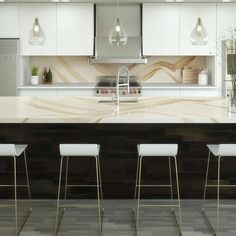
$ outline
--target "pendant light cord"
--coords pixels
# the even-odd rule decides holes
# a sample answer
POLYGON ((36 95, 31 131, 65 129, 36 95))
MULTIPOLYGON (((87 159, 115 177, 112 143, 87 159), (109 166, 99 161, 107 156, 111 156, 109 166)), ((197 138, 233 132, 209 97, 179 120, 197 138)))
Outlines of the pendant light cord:
POLYGON ((117 18, 119 18, 119 0, 117 0, 117 18))

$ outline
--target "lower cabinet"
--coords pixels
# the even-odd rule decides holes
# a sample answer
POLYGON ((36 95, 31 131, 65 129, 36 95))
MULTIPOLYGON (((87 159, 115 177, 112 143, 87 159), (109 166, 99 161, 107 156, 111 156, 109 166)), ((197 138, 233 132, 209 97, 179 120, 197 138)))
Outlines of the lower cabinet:
POLYGON ((215 97, 219 96, 219 92, 217 88, 208 88, 200 89, 196 88, 198 89, 193 89, 189 90, 185 89, 180 89, 180 96, 183 97, 215 97))
POLYGON ((18 89, 18 92, 19 96, 57 96, 57 89, 40 89, 36 88, 30 89, 26 88, 28 89, 18 89))
MULTIPOLYGON (((206 88, 171 88, 161 88, 155 87, 157 88, 143 88, 142 92, 142 96, 145 97, 212 97, 216 96, 215 97, 219 96, 219 92, 217 88, 216 87, 206 88)), ((69 88, 71 89, 59 88, 19 88, 18 91, 19 96, 72 96, 89 97, 93 97, 94 95, 94 88, 69 88)))
POLYGON ((94 96, 94 89, 72 89, 54 88, 50 89, 40 88, 19 88, 18 91, 19 96, 94 96))
POLYGON ((94 96, 94 90, 92 89, 58 89, 57 95, 60 96, 94 96))
POLYGON ((150 89, 152 88, 145 89, 145 87, 142 91, 142 96, 147 97, 191 97, 215 97, 219 96, 219 92, 217 88, 215 87, 211 87, 213 88, 156 88, 150 89))

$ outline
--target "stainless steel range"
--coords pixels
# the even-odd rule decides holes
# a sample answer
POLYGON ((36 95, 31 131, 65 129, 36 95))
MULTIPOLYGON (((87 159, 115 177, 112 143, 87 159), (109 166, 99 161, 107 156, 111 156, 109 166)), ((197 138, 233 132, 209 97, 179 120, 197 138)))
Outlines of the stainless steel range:
MULTIPOLYGON (((108 76, 103 76, 101 77, 97 77, 97 83, 95 87, 95 95, 98 99, 98 102, 107 101, 113 101, 116 96, 116 90, 117 92, 116 83, 116 77, 108 76)), ((119 91, 119 95, 121 103, 123 101, 137 101, 137 98, 141 96, 143 94, 141 93, 142 89, 141 84, 138 82, 137 77, 131 76, 129 80, 129 92, 126 87, 120 87, 118 91, 119 91)), ((121 85, 127 82, 127 77, 125 76, 120 76, 119 83, 121 85)))

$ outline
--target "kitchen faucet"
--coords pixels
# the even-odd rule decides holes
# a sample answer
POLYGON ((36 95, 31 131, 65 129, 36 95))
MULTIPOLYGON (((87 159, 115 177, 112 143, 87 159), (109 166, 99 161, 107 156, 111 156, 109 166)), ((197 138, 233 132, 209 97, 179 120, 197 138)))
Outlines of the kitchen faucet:
POLYGON ((114 99, 112 100, 116 101, 117 104, 119 104, 120 100, 119 88, 122 87, 127 86, 127 91, 129 94, 130 90, 129 82, 130 80, 129 70, 128 68, 123 66, 124 67, 120 67, 117 73, 116 82, 116 94, 114 99), (125 83, 120 84, 120 76, 123 70, 124 71, 125 71, 127 75, 127 82, 125 83))

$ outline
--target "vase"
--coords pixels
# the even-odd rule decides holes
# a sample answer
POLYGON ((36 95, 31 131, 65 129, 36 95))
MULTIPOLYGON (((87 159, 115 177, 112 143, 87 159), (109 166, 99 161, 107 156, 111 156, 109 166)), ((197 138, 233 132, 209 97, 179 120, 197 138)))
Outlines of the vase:
POLYGON ((38 85, 39 83, 39 76, 31 76, 31 85, 38 85))

